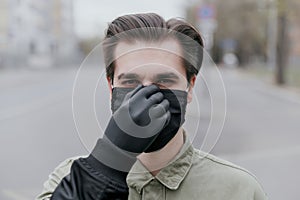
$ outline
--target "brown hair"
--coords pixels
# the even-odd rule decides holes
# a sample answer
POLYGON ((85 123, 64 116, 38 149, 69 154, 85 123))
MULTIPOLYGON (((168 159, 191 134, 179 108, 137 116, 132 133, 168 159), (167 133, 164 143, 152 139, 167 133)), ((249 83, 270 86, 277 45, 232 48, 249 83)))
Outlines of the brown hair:
POLYGON ((203 55, 203 41, 199 32, 192 26, 188 23, 182 20, 174 18, 166 21, 160 16, 154 13, 144 13, 140 14, 135 14, 125 15, 117 18, 109 24, 105 36, 103 43, 103 49, 106 68, 106 76, 112 80, 113 80, 115 63, 114 60, 114 51, 119 41, 124 40, 131 42, 139 40, 144 41, 154 41, 158 42, 169 37, 175 37, 179 42, 182 47, 183 53, 183 60, 186 70, 187 80, 190 81, 191 77, 199 72, 202 63, 203 55))

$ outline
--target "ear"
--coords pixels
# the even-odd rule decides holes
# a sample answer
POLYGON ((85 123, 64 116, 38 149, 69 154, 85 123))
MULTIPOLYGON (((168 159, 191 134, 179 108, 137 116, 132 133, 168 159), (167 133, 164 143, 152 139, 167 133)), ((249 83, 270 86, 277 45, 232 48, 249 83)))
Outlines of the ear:
POLYGON ((112 87, 113 89, 111 78, 109 77, 105 78, 107 79, 108 86, 110 94, 110 101, 112 98, 112 87))
POLYGON ((188 92, 187 90, 188 94, 187 97, 187 101, 189 104, 192 100, 193 92, 193 88, 195 84, 196 79, 196 75, 193 75, 190 80, 189 85, 188 92))

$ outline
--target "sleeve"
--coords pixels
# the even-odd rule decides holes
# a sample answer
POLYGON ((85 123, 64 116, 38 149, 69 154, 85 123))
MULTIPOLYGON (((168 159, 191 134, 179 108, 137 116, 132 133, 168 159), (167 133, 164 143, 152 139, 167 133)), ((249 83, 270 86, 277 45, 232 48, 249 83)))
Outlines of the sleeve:
POLYGON ((63 178, 59 184, 54 191, 50 199, 53 200, 94 200, 111 199, 122 200, 128 198, 128 188, 126 183, 126 179, 127 173, 116 170, 108 167, 100 162, 95 158, 91 155, 87 158, 80 158, 74 161, 71 167, 70 174, 63 178))
POLYGON ((79 158, 79 156, 71 158, 69 158, 59 164, 49 176, 47 181, 44 182, 42 191, 36 198, 36 200, 49 200, 51 197, 55 189, 64 177, 70 173, 71 166, 75 160, 79 158))
POLYGON ((109 143, 101 139, 99 139, 93 151, 88 157, 84 157, 67 161, 62 164, 49 176, 49 180, 44 185, 44 189, 41 195, 37 196, 37 200, 89 200, 114 199, 119 200, 128 199, 128 188, 126 182, 126 178, 129 170, 135 161, 136 157, 123 152, 109 143), (120 171, 99 162, 105 157, 107 159, 117 161, 126 167, 127 171, 120 171))

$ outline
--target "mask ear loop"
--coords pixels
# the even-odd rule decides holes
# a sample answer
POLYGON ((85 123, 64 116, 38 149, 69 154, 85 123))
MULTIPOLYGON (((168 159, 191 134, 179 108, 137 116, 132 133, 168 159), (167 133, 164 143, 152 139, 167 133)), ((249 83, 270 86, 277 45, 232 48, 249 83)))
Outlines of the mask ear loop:
POLYGON ((113 73, 111 80, 110 78, 111 89, 113 90, 114 89, 113 78, 114 74, 113 73))
POLYGON ((185 92, 188 92, 190 89, 190 84, 187 80, 187 86, 185 90, 185 92))

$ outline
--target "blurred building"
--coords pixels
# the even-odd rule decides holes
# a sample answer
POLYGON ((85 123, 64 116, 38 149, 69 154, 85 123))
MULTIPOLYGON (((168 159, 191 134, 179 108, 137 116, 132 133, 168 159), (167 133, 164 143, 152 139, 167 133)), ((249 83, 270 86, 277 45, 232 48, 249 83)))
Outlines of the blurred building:
MULTIPOLYGON (((234 53, 237 55, 241 65, 249 64, 252 62, 264 62, 269 59, 274 60, 271 65, 275 67, 277 49, 276 49, 280 42, 278 36, 278 26, 277 12, 272 16, 268 10, 271 9, 279 9, 274 7, 269 8, 266 4, 256 1, 239 1, 235 0, 221 1, 198 0, 186 7, 186 16, 187 20, 200 30, 204 38, 206 50, 212 49, 212 57, 217 62, 221 62, 224 55, 228 53, 234 53), (271 47, 272 55, 268 55, 269 51, 271 47), (270 31, 265 27, 271 25, 270 31), (216 30, 216 25, 218 26, 216 30)), ((297 67, 300 62, 300 37, 299 14, 292 13, 292 11, 287 13, 287 28, 286 33, 288 37, 287 40, 287 44, 289 60, 289 65, 297 67)), ((299 8, 295 3, 294 8, 295 9, 299 8)))
POLYGON ((216 12, 216 7, 214 3, 208 3, 204 1, 198 1, 186 9, 186 19, 196 27, 201 33, 204 39, 204 43, 205 43, 204 47, 207 52, 211 53, 212 48, 214 44, 214 33, 217 27, 216 12))
POLYGON ((1 14, 0 29, 0 34, 2 43, 0 51, 2 59, 2 66, 9 67, 46 67, 57 66, 70 63, 78 52, 76 36, 74 35, 73 20, 73 9, 72 0, 50 0, 46 1, 36 0, 1 0, 0 3, 1 14))

